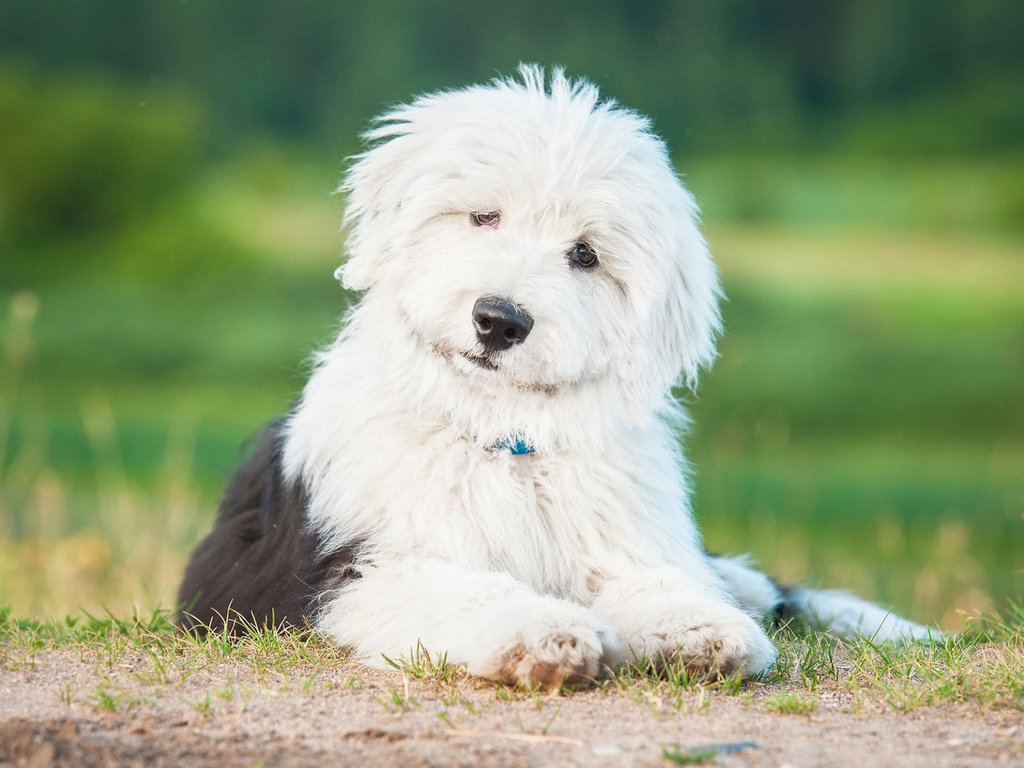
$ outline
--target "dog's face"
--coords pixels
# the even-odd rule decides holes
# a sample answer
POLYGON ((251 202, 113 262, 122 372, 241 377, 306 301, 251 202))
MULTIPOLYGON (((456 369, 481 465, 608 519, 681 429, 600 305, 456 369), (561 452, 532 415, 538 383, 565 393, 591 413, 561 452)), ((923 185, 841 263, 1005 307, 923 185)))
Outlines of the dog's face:
POLYGON ((718 322, 716 272, 695 223, 696 205, 675 176, 664 148, 639 115, 600 101, 592 85, 569 82, 557 71, 546 86, 542 70, 523 67, 521 83, 509 81, 423 97, 384 116, 368 135, 372 147, 357 159, 346 179, 349 258, 342 275, 347 288, 380 293, 393 305, 395 322, 419 339, 425 350, 444 359, 453 375, 469 378, 481 387, 560 392, 592 382, 614 380, 634 412, 650 411, 681 373, 691 382, 701 364, 711 359, 718 322))

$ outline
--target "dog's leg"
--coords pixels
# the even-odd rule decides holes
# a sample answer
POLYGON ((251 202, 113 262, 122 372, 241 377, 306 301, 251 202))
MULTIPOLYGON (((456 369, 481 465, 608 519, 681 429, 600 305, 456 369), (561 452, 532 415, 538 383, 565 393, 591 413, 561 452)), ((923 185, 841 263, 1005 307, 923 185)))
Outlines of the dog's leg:
POLYGON ((811 624, 825 628, 829 633, 842 637, 862 636, 875 641, 891 641, 900 643, 918 640, 939 641, 945 636, 941 630, 912 622, 881 606, 868 602, 842 590, 816 590, 800 588, 787 588, 785 592, 784 608, 789 612, 801 616, 811 624))
POLYGON ((728 591, 743 609, 759 620, 772 615, 783 616, 799 616, 809 623, 840 637, 862 636, 879 641, 937 640, 944 636, 940 630, 914 623, 881 606, 868 602, 846 592, 834 590, 817 590, 800 587, 781 587, 749 564, 747 557, 709 557, 713 567, 725 584, 728 591))
POLYGON ((431 654, 446 653, 448 663, 463 665, 469 673, 499 681, 554 691, 562 685, 585 686, 618 656, 618 643, 613 633, 588 609, 565 600, 539 594, 504 573, 474 571, 437 560, 408 557, 385 561, 375 557, 373 565, 360 567, 361 577, 351 582, 324 608, 315 623, 319 631, 350 647, 369 665, 384 667, 383 653, 392 658, 407 656, 420 643, 431 654))
POLYGON ((727 591, 740 607, 758 621, 762 621, 779 612, 785 603, 785 590, 768 577, 751 566, 747 557, 709 556, 709 563, 724 583, 727 591))
POLYGON ((775 648, 758 622, 730 601, 710 572, 706 581, 689 578, 674 569, 660 568, 621 575, 606 582, 592 605, 592 610, 616 631, 627 653, 639 658, 647 658, 657 663, 679 661, 696 673, 723 677, 731 674, 752 675, 764 671, 775 661, 775 648))

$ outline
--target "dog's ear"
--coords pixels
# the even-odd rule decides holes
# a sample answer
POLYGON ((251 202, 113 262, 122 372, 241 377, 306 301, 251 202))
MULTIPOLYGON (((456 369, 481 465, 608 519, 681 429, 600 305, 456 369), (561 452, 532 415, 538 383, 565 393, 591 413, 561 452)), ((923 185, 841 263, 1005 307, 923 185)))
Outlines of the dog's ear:
POLYGON ((700 371, 714 359, 716 342, 721 326, 719 303, 721 292, 716 268, 699 228, 697 207, 692 196, 672 174, 671 182, 662 189, 661 202, 668 207, 657 238, 652 239, 655 282, 649 295, 643 297, 638 317, 637 335, 632 342, 624 383, 629 408, 638 420, 659 409, 672 387, 682 384, 695 389, 700 371))
POLYGON ((370 288, 377 280, 381 270, 393 257, 396 249, 394 221, 402 215, 406 192, 415 180, 415 155, 422 150, 423 139, 415 132, 414 105, 401 107, 378 118, 375 127, 363 135, 369 149, 354 158, 338 191, 346 196, 344 223, 347 233, 346 242, 347 260, 337 273, 346 289, 361 291, 370 288))

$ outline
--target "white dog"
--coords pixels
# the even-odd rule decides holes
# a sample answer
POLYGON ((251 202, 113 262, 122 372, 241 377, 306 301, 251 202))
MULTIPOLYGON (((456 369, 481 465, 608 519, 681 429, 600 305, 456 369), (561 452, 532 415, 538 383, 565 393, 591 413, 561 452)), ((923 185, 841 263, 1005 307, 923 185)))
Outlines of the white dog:
POLYGON ((676 432, 684 418, 671 387, 695 382, 701 367, 712 361, 719 325, 717 273, 699 229, 695 202, 674 173, 665 147, 642 116, 599 98, 595 86, 524 65, 518 79, 424 96, 379 118, 347 176, 348 261, 338 274, 349 289, 364 292, 335 342, 323 352, 295 411, 271 432, 228 489, 216 529, 194 554, 180 596, 193 618, 216 626, 229 609, 258 621, 307 621, 372 665, 408 653, 418 642, 479 676, 529 686, 576 685, 635 655, 681 661, 697 673, 753 675, 770 667, 776 654, 761 622, 781 608, 819 617, 835 630, 890 638, 927 636, 928 630, 842 593, 781 589, 741 561, 706 556, 690 513, 686 466, 676 432))

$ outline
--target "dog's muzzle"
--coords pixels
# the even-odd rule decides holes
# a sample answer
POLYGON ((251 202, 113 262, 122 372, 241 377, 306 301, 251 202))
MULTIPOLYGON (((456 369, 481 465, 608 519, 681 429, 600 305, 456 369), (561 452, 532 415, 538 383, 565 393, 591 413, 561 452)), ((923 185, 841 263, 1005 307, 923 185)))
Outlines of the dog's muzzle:
POLYGON ((533 318, 527 313, 506 300, 495 297, 482 297, 475 302, 473 309, 473 317, 477 338, 487 352, 503 351, 523 342, 529 334, 534 324, 533 318))

